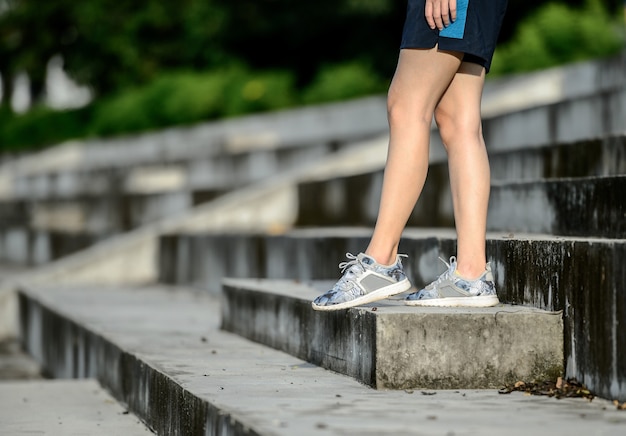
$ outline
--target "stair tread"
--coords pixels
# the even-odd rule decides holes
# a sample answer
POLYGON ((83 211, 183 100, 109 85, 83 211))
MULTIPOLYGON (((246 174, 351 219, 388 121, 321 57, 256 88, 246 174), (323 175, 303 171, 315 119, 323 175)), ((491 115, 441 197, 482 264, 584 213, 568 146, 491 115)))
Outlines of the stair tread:
MULTIPOLYGON (((527 434, 531 431, 538 435, 570 434, 574 431, 609 432, 626 423, 626 416, 613 409, 607 401, 556 400, 543 397, 530 397, 519 394, 499 395, 496 390, 440 391, 427 392, 375 391, 349 378, 327 371, 281 352, 259 345, 218 329, 219 300, 180 289, 175 292, 164 286, 129 288, 95 286, 49 286, 29 289, 22 292, 29 301, 37 300, 41 306, 76 324, 75 328, 98 336, 139 360, 142 371, 165 374, 168 385, 160 387, 165 398, 169 398, 167 392, 176 386, 184 388, 188 400, 192 397, 198 398, 204 407, 216 408, 229 418, 229 423, 262 435, 307 434, 317 434, 324 429, 333 434, 439 434, 443 433, 497 435, 505 427, 510 434, 527 434), (535 419, 528 421, 528 413, 532 413, 535 419)), ((167 413, 151 413, 150 418, 175 423, 184 408, 167 408, 167 413)), ((133 373, 144 381, 143 390, 150 391, 149 381, 155 378, 133 373)), ((73 338, 57 336, 57 343, 49 345, 59 350, 64 340, 72 342, 73 338)), ((141 396, 141 392, 126 392, 130 396, 141 396)), ((152 428, 159 423, 149 422, 152 428)))
POLYGON ((95 380, 40 380, 38 381, 3 381, 0 387, 0 432, 5 435, 28 434, 69 435, 87 434, 93 436, 125 435, 129 436, 153 434, 133 415, 128 413, 124 407, 116 402, 95 380))
MULTIPOLYGON (((560 313, 527 306, 504 304, 498 304, 497 306, 480 308, 458 307, 425 307, 407 306, 402 302, 407 293, 417 290, 413 288, 405 293, 372 303, 364 304, 349 310, 369 310, 376 308, 374 316, 402 314, 461 314, 476 315, 505 313, 529 314, 533 313, 552 314, 560 313)), ((227 277, 223 279, 223 284, 277 295, 306 302, 310 302, 319 295, 329 290, 335 282, 331 280, 317 280, 305 282, 286 279, 270 279, 250 278, 244 279, 227 277)))
POLYGON ((505 305, 483 308, 408 307, 403 304, 402 295, 345 310, 315 312, 310 306, 310 300, 328 289, 332 282, 316 282, 306 283, 275 280, 248 280, 224 279, 224 301, 222 305, 222 327, 241 336, 292 354, 310 362, 349 376, 379 389, 442 389, 495 388, 521 380, 535 380, 556 379, 563 371, 563 327, 561 312, 550 312, 528 307, 505 305))

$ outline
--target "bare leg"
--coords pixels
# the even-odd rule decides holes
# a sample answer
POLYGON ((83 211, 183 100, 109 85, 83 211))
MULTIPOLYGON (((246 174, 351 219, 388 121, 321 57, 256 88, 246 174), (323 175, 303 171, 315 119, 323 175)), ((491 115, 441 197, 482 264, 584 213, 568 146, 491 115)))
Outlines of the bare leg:
POLYGON ((437 107, 435 116, 441 136, 447 151, 455 220, 458 240, 457 244, 457 270, 460 275, 467 278, 476 278, 484 272, 486 263, 485 248, 487 211, 490 188, 490 172, 488 158, 482 133, 480 113, 480 104, 484 83, 485 71, 483 67, 477 64, 463 62, 437 107))
POLYGON ((378 217, 372 238, 365 252, 381 264, 387 265, 394 262, 402 232, 420 194, 427 174, 430 131, 435 108, 451 83, 461 63, 461 53, 439 51, 436 47, 430 50, 412 49, 401 50, 397 68, 388 93, 388 113, 390 133, 390 140, 378 217))

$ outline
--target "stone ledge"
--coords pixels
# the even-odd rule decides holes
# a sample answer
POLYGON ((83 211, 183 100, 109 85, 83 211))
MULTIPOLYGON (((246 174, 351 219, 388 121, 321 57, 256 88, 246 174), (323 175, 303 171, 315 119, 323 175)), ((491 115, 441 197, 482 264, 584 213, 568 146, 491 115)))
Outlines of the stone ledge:
MULTIPOLYGON (((621 225, 606 226, 602 223, 595 226, 583 225, 570 225, 563 228, 550 222, 554 215, 575 216, 580 215, 579 211, 572 211, 572 206, 582 209, 582 214, 594 215, 592 210, 586 211, 587 204, 572 202, 569 209, 563 209, 562 191, 567 189, 568 195, 587 200, 602 196, 617 196, 614 201, 601 201, 594 205, 600 222, 608 215, 615 221, 611 207, 623 207, 623 196, 619 197, 623 176, 626 172, 626 135, 616 135, 571 143, 491 153, 492 183, 491 209, 498 208, 513 215, 524 215, 525 221, 510 230, 540 233, 549 232, 554 234, 614 237, 622 237, 623 230, 611 233, 611 228, 621 225), (507 184, 516 184, 516 194, 522 199, 505 197, 500 191, 511 191, 507 184), (582 178, 577 183, 570 180, 559 182, 557 178, 582 178), (517 203, 524 207, 523 211, 516 210, 517 203), (527 188, 522 187, 521 181, 527 182, 527 188)), ((298 182, 298 212, 297 225, 302 226, 362 225, 373 226, 376 220, 381 192, 383 176, 383 168, 346 176, 332 176, 324 180, 298 182)), ((432 227, 454 225, 452 201, 450 191, 447 161, 431 162, 423 191, 409 219, 409 226, 432 227)), ((498 221, 497 216, 488 222, 491 230, 506 229, 507 220, 498 221)))
POLYGON ((381 301, 356 308, 334 312, 316 312, 311 309, 309 301, 329 288, 330 283, 312 283, 308 285, 289 281, 269 281, 226 279, 222 309, 222 328, 247 338, 286 352, 328 369, 351 376, 364 383, 379 389, 467 389, 494 388, 521 380, 536 380, 555 379, 563 372, 563 325, 560 312, 548 312, 526 307, 502 305, 484 309, 450 308, 414 308, 404 306, 398 298, 381 301))
MULTIPOLYGON (((626 295, 623 288, 626 278, 623 260, 626 256, 626 239, 572 238, 512 233, 489 233, 487 240, 487 253, 492 265, 500 299, 504 303, 525 305, 551 311, 564 311, 566 376, 576 378, 604 397, 626 397, 626 368, 620 363, 626 360, 626 337, 618 331, 626 321, 626 295)), ((358 252, 367 245, 372 230, 367 228, 314 228, 294 231, 278 236, 254 234, 225 234, 169 235, 162 238, 159 273, 163 282, 188 285, 218 293, 222 277, 306 280, 337 280, 337 263, 343 259, 346 252, 358 252)), ((453 231, 446 229, 423 229, 407 228, 399 250, 410 255, 406 267, 407 274, 416 287, 431 281, 444 270, 438 258, 456 253, 456 239, 453 231)))

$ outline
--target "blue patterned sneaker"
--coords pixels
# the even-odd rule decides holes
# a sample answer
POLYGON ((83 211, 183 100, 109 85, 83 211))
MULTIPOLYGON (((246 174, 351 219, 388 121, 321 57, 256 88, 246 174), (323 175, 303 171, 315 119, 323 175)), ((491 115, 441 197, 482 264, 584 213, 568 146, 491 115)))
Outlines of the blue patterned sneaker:
POLYGON ((405 304, 413 306, 468 307, 488 307, 497 305, 499 303, 491 270, 490 264, 487 264, 485 272, 478 278, 474 280, 468 280, 460 276, 456 271, 457 262, 454 256, 450 258, 450 264, 442 260, 448 266, 448 270, 441 274, 439 278, 421 290, 410 294, 405 300, 405 304))
POLYGON ((347 252, 348 262, 343 262, 338 265, 343 275, 333 288, 313 301, 312 306, 314 310, 331 311, 352 307, 380 300, 409 290, 411 285, 404 272, 400 257, 408 257, 404 255, 397 255, 395 263, 389 266, 379 264, 371 257, 361 253, 356 256, 347 252))

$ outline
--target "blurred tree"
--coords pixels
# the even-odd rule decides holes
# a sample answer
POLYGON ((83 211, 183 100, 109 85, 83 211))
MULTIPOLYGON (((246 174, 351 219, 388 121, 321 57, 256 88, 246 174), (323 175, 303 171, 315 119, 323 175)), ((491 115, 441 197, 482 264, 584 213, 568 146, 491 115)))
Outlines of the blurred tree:
POLYGON ((575 61, 596 57, 608 56, 618 52, 624 47, 623 37, 616 27, 620 20, 615 16, 610 16, 600 0, 585 0, 585 7, 576 9, 562 3, 546 3, 520 22, 517 32, 511 40, 498 47, 492 68, 493 75, 536 70, 575 61))
POLYGON ((42 2, 37 0, 7 0, 7 9, 0 16, 0 72, 3 77, 12 77, 19 71, 24 71, 30 76, 33 95, 40 96, 43 90, 47 61, 57 53, 64 57, 64 67, 71 77, 83 84, 88 84, 98 93, 105 93, 153 79, 159 71, 177 68, 205 68, 223 61, 227 58, 219 46, 220 36, 224 31, 225 13, 210 0, 190 0, 166 1, 144 0, 58 0, 42 2))
MULTIPOLYGON (((382 77, 390 77, 395 66, 406 5, 406 1, 390 0, 317 0, 313 2, 296 2, 287 0, 0 0, 0 70, 6 97, 17 72, 24 71, 30 76, 33 96, 36 102, 43 90, 47 62, 53 55, 63 55, 65 70, 79 83, 88 85, 99 95, 148 82, 165 70, 205 70, 237 63, 244 63, 255 69, 288 69, 294 72, 297 86, 301 87, 311 81, 321 66, 342 62, 358 61, 382 77)), ((517 24, 546 0, 509 0, 509 9, 502 29, 501 40, 509 40, 517 24)), ((616 11, 622 0, 602 0, 609 10, 616 11)), ((568 0, 569 5, 582 5, 586 0, 568 0)))

